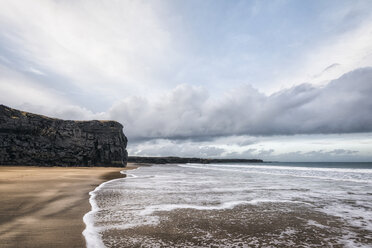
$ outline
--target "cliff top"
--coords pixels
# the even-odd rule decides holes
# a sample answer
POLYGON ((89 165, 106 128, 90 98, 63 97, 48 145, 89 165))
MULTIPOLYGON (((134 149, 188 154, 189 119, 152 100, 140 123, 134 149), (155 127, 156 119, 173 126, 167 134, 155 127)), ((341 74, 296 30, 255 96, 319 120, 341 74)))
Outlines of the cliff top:
POLYGON ((85 123, 90 122, 95 123, 99 123, 113 127, 118 127, 123 128, 122 124, 116 121, 112 120, 65 120, 57 118, 54 118, 38 114, 36 114, 11 108, 2 104, 0 104, 0 119, 1 121, 1 116, 5 116, 12 119, 25 118, 34 118, 43 119, 46 121, 60 121, 77 123, 85 123))

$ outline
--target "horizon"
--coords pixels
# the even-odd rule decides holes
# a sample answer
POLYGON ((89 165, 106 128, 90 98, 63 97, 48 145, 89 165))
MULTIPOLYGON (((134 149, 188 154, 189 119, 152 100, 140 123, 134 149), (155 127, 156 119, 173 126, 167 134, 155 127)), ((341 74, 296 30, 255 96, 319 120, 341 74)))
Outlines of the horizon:
POLYGON ((163 156, 259 159, 266 161, 311 162, 372 162, 372 1, 225 1, 114 1, 110 2, 90 1, 65 2, 49 0, 35 2, 13 1, 3 1, 0 13, 0 103, 16 109, 55 118, 75 120, 113 120, 121 123, 129 140, 128 151, 131 156, 163 156))
MULTIPOLYGON (((237 160, 241 160, 239 159, 246 160, 261 160, 260 164, 261 163, 368 163, 366 164, 372 163, 372 161, 354 161, 350 162, 346 161, 279 161, 267 160, 263 160, 259 158, 252 157, 252 158, 231 157, 230 158, 222 157, 199 157, 202 159, 216 159, 237 160)), ((200 158, 198 157, 186 157, 171 155, 155 156, 157 155, 151 156, 140 156, 128 154, 128 157, 145 157, 150 158, 148 157, 161 158, 200 158)), ((93 119, 91 120, 82 120, 85 121, 97 121, 101 122, 103 120, 93 119)), ((2 104, 0 104, 0 106, 4 106, 9 108, 9 107, 2 104)), ((80 121, 78 120, 66 120, 69 121, 80 121)), ((245 163, 243 162, 231 162, 234 163, 245 163)), ((49 118, 51 117, 41 115, 44 117, 49 118)), ((34 114, 36 113, 26 112, 30 114, 34 114)), ((104 120, 107 121, 115 121, 113 120, 104 120)), ((23 113, 25 111, 19 110, 23 113)), ((254 163, 256 162, 251 162, 254 163)))

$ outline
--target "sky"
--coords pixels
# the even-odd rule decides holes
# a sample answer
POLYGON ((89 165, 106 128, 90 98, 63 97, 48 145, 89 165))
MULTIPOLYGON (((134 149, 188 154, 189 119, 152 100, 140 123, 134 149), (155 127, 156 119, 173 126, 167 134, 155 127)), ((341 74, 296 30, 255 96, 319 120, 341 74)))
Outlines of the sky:
POLYGON ((76 120, 109 119, 118 121, 124 125, 124 132, 129 139, 128 150, 130 155, 153 156, 181 156, 231 158, 258 158, 274 161, 372 161, 372 1, 347 0, 296 1, 284 0, 271 1, 205 0, 120 1, 76 0, 72 1, 52 0, 25 1, 19 0, 0 0, 0 104, 27 111, 59 118, 76 120))

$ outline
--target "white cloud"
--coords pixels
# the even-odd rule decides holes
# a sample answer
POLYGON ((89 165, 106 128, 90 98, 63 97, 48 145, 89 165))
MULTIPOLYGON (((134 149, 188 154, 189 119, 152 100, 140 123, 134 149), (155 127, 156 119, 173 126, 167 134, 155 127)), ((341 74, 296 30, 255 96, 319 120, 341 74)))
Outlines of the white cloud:
POLYGON ((45 74, 45 73, 39 70, 32 67, 30 67, 27 69, 26 70, 37 75, 39 75, 44 76, 45 74))
MULTIPOLYGON (((285 60, 286 44, 273 46, 266 40, 255 40, 255 33, 250 30, 232 28, 233 22, 227 24, 222 33, 210 33, 211 37, 198 37, 201 31, 210 27, 206 24, 202 30, 187 25, 190 20, 176 7, 170 11, 165 1, 55 1, 51 0, 29 1, 3 0, 0 9, 0 102, 27 111, 68 119, 113 119, 123 123, 130 140, 172 139, 169 144, 159 147, 159 151, 172 151, 185 155, 195 153, 200 155, 237 154, 275 156, 277 151, 291 153, 276 143, 263 147, 249 147, 257 142, 257 136, 372 132, 372 118, 370 112, 372 108, 372 69, 352 70, 372 65, 372 25, 370 13, 360 20, 351 28, 320 37, 312 37, 315 43, 301 48, 301 44, 288 44, 298 51, 298 56, 285 60), (200 147, 194 144, 174 145, 176 139, 199 141, 200 147), (223 139, 226 144, 217 147, 203 141, 223 139), (261 50, 256 54, 253 50, 258 43, 261 50), (215 39, 216 46, 209 47, 215 39), (245 82, 252 84, 236 86, 245 82), (228 36, 225 41, 221 34, 228 36)), ((351 13, 348 6, 338 13, 331 13, 329 20, 337 22, 351 13)), ((135 150, 141 154, 154 154, 150 146, 135 150)), ((340 147, 333 143, 333 149, 362 150, 354 147, 340 147)), ((299 153, 306 153, 319 150, 313 147, 299 153)), ((281 35, 294 35, 288 29, 281 35)), ((290 151, 297 150, 294 144, 290 151)), ((229 16, 234 20, 234 12, 229 16)), ((220 23, 213 21, 209 25, 220 23)), ((331 149, 322 149, 329 153, 331 149)), ((331 30, 338 25, 331 25, 331 30)))
POLYGON ((266 89, 271 93, 284 88, 305 82, 310 82, 313 84, 323 85, 336 78, 350 71, 358 68, 372 66, 372 18, 370 15, 355 28, 329 37, 323 37, 322 42, 304 53, 299 55, 293 65, 282 68, 283 71, 279 73, 278 80, 274 80, 276 84, 272 84, 266 89), (338 65, 331 68, 332 65, 338 65))
POLYGON ((135 139, 168 138, 172 139, 189 138, 196 139, 221 136, 238 135, 282 135, 305 134, 340 133, 372 132, 372 117, 369 112, 372 107, 371 93, 372 95, 372 68, 365 68, 350 72, 322 87, 305 84, 280 91, 270 96, 265 96, 250 86, 241 87, 230 91, 221 98, 217 99, 210 97, 206 91, 201 88, 182 85, 161 97, 154 99, 136 97, 128 98, 113 106, 109 112, 109 116, 124 123, 129 137, 135 139))
POLYGON ((47 88, 41 86, 36 82, 29 78, 28 78, 21 74, 0 65, 0 84, 1 100, 2 102, 15 107, 25 103, 31 103, 37 105, 43 106, 47 106, 52 103, 59 105, 65 105, 69 102, 56 92, 47 88))
MULTIPOLYGON (((270 56, 262 60, 252 53, 248 42, 246 50, 242 44, 231 53, 227 51, 235 42, 228 42, 211 56, 203 54, 203 50, 208 50, 208 46, 195 36, 199 30, 188 30, 187 19, 181 19, 182 10, 176 9, 180 14, 170 11, 167 2, 153 1, 149 2, 137 1, 59 1, 46 0, 36 1, 20 1, 4 0, 0 9, 0 38, 5 49, 13 56, 22 61, 23 70, 31 71, 37 74, 52 74, 49 87, 53 87, 53 77, 59 77, 100 101, 110 102, 105 107, 126 96, 144 95, 157 97, 163 91, 182 83, 212 85, 210 91, 224 91, 233 85, 248 82, 264 93, 272 93, 303 82, 310 82, 314 84, 323 84, 347 72, 358 68, 372 65, 372 33, 371 16, 367 15, 355 28, 324 37, 314 37, 314 44, 299 52, 298 56, 284 64, 278 63, 274 65, 270 63, 270 56), (255 69, 256 61, 264 68, 267 63, 274 67, 263 70, 255 69), (323 70, 336 62, 340 65, 329 70, 323 70), (272 76, 260 75, 256 81, 255 72, 272 76), (194 49, 200 46, 206 49, 194 49)), ((253 33, 236 30, 225 30, 229 36, 226 40, 235 40, 234 36, 245 37, 254 37, 253 33)), ((329 20, 339 21, 354 10, 348 5, 338 13, 330 15, 329 20)), ((9 61, 15 58, 0 56, 9 61)), ((262 4, 269 8, 276 4, 262 4)), ((285 59, 285 53, 277 52, 285 59)))
POLYGON ((62 94, 59 92, 43 86, 22 74, 0 65, 0 81, 1 103, 21 110, 59 118, 79 120, 100 119, 107 119, 107 114, 103 113, 95 113, 85 108, 73 103, 62 94))
POLYGON ((0 10, 0 23, 1 35, 10 50, 22 58, 23 62, 27 62, 36 65, 39 71, 51 71, 56 75, 61 75, 67 80, 90 92, 99 92, 103 96, 114 98, 120 98, 122 94, 133 94, 138 91, 146 92, 151 84, 156 82, 158 87, 162 87, 156 75, 170 70, 168 63, 172 64, 172 45, 171 37, 164 24, 155 13, 155 3, 136 1, 116 1, 112 2, 92 1, 44 1, 3 1, 0 10))

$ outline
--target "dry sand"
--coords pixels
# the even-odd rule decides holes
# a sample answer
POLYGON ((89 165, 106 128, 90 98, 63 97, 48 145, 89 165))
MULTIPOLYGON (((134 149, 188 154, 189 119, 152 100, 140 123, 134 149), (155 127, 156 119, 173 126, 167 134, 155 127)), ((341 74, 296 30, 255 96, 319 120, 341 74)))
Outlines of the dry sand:
POLYGON ((90 211, 91 207, 89 203, 89 192, 101 183, 105 181, 124 176, 118 172, 122 170, 136 168, 131 164, 127 168, 81 167, 37 167, 23 166, 16 167, 0 166, 0 247, 36 247, 40 248, 45 247, 85 247, 85 240, 81 232, 86 228, 83 222, 83 216, 90 211))

